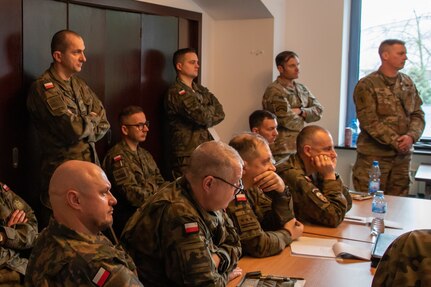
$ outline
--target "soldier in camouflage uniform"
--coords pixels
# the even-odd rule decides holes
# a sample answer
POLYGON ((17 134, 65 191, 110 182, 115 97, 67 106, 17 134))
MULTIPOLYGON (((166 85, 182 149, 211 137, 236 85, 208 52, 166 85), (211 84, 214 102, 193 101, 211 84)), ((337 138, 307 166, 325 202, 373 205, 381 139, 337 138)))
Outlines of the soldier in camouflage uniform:
POLYGON ((226 286, 229 280, 241 275, 242 270, 235 267, 241 255, 241 244, 232 222, 224 210, 233 198, 235 192, 241 189, 237 183, 233 186, 217 178, 222 178, 229 182, 239 183, 242 175, 242 160, 236 151, 222 142, 211 141, 202 144, 192 153, 189 164, 184 176, 162 189, 149 199, 129 220, 123 232, 121 240, 126 249, 134 259, 138 269, 139 276, 144 285, 153 286, 226 286))
POLYGON ((132 260, 121 247, 113 245, 101 232, 112 225, 113 217, 113 207, 116 203, 116 199, 110 192, 110 184, 106 176, 101 168, 90 162, 71 160, 60 165, 53 174, 49 188, 49 192, 53 213, 48 227, 42 231, 36 243, 29 260, 26 278, 26 286, 100 286, 111 287, 124 286, 144 286, 139 282, 136 272, 136 268, 132 260))
POLYGON ((305 222, 332 227, 338 226, 343 220, 345 215, 350 209, 352 205, 352 199, 348 190, 339 176, 335 171, 337 159, 337 155, 334 149, 332 137, 328 131, 318 126, 312 125, 304 128, 299 134, 297 140, 297 153, 288 160, 285 167, 277 171, 284 181, 289 187, 292 193, 294 210, 297 219, 305 222))
POLYGON ((409 178, 410 164, 413 144, 419 140, 424 128, 424 113, 421 108, 422 102, 416 87, 411 78, 398 71, 403 68, 407 59, 405 43, 399 40, 384 40, 379 47, 379 53, 381 60, 381 65, 378 71, 374 72, 360 80, 356 86, 353 95, 361 131, 357 143, 357 159, 353 169, 353 181, 356 191, 368 192, 369 171, 374 160, 378 160, 381 172, 380 183, 380 189, 391 195, 407 195, 409 191, 410 177, 409 178))
POLYGON ((177 73, 177 77, 176 81, 170 88, 167 96, 165 100, 165 108, 167 115, 170 136, 169 143, 171 157, 170 162, 174 177, 179 177, 182 173, 182 169, 188 165, 190 155, 195 148, 201 143, 212 140, 213 137, 208 129, 218 124, 224 119, 225 115, 222 106, 214 95, 205 87, 192 81, 198 76, 199 67, 198 58, 195 50, 188 48, 177 50, 173 57, 173 63, 177 73))
POLYGON ((384 287, 407 286, 431 286, 431 230, 416 230, 404 234, 397 238, 386 251, 378 266, 372 283, 372 287, 384 287))
POLYGON ((291 51, 284 51, 277 55, 275 60, 277 68, 280 74, 276 80, 266 88, 262 102, 263 108, 272 112, 277 116, 278 124, 278 135, 274 144, 270 145, 273 156, 277 161, 296 151, 296 138, 300 130, 304 127, 305 123, 314 122, 320 120, 323 111, 323 107, 307 88, 302 84, 295 81, 299 75, 299 58, 297 54, 291 51))
POLYGON ((114 229, 119 236, 125 224, 130 217, 145 201, 150 196, 155 193, 158 189, 165 181, 160 172, 155 161, 149 152, 138 145, 145 141, 149 130, 149 123, 141 107, 137 106, 128 106, 122 110, 119 116, 120 124, 121 128, 122 140, 109 150, 103 162, 103 167, 112 185, 112 192, 118 201, 114 223, 114 229))
POLYGON ((10 189, 6 184, 0 183, 0 253, 0 285, 15 286, 23 286, 19 283, 23 281, 27 266, 27 259, 22 256, 20 252, 30 249, 33 245, 38 233, 37 221, 33 211, 30 206, 10 189))
POLYGON ((234 199, 229 205, 227 211, 239 233, 244 253, 257 257, 265 257, 274 255, 279 253, 294 240, 302 235, 303 225, 294 218, 290 192, 288 190, 283 181, 275 172, 275 168, 272 162, 272 156, 268 145, 265 139, 259 135, 243 133, 232 138, 229 144, 238 151, 244 162, 244 173, 242 178, 245 188, 242 193, 237 194, 234 199))
POLYGON ((83 64, 86 60, 84 53, 85 46, 81 37, 73 31, 61 30, 54 35, 51 44, 51 50, 53 61, 50 68, 31 85, 27 101, 27 107, 38 134, 42 153, 41 200, 45 207, 50 207, 48 195, 48 186, 51 175, 59 164, 70 159, 78 159, 98 163, 97 155, 94 144, 103 137, 110 126, 106 118, 106 114, 101 102, 84 81, 73 75, 80 71, 83 64))
POLYGON ((251 132, 258 134, 265 138, 269 144, 274 143, 276 138, 278 135, 277 126, 278 126, 277 122, 277 118, 274 114, 267 110, 256 110, 250 114, 249 119, 249 127, 251 132))

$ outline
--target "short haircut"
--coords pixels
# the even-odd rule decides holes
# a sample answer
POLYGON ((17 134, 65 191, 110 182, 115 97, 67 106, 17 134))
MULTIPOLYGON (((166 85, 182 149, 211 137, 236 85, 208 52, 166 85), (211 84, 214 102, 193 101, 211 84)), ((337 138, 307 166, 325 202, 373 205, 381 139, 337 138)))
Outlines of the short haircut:
POLYGON ((173 65, 176 71, 176 67, 177 63, 182 62, 185 54, 189 53, 193 53, 197 54, 196 50, 193 48, 183 48, 176 51, 173 56, 173 65))
POLYGON ((320 131, 325 132, 329 134, 329 131, 324 128, 321 127, 316 125, 310 125, 305 127, 300 131, 300 132, 297 137, 297 143, 296 141, 297 147, 297 153, 302 154, 304 146, 313 142, 315 138, 315 134, 319 132, 320 131))
POLYGON ((386 51, 388 47, 392 46, 396 44, 402 45, 405 46, 405 42, 401 40, 397 39, 389 39, 382 41, 379 47, 378 51, 379 55, 383 55, 381 54, 386 51))
POLYGON ((299 57, 295 52, 291 51, 283 51, 277 55, 275 59, 275 63, 277 67, 279 66, 283 66, 283 63, 288 61, 290 59, 294 57, 299 58, 299 57))
POLYGON ((230 140, 229 145, 235 149, 239 153, 243 160, 250 161, 255 158, 259 156, 258 149, 259 146, 264 145, 269 146, 265 138, 258 134, 252 133, 242 133, 235 136, 230 140))
POLYGON ((249 117, 249 124, 250 130, 251 130, 256 127, 256 128, 260 127, 265 119, 271 119, 275 120, 276 119, 276 115, 271 112, 267 110, 257 110, 251 113, 249 117))
POLYGON ((243 161, 237 151, 221 141, 209 141, 201 144, 192 152, 189 165, 186 169, 185 173, 196 180, 199 180, 209 175, 224 177, 231 177, 235 171, 235 168, 242 167, 243 165, 243 161))
POLYGON ((125 119, 129 116, 138 113, 143 113, 143 109, 139 106, 134 105, 130 105, 122 109, 120 113, 119 114, 118 119, 120 124, 124 124, 125 119))
POLYGON ((53 35, 51 42, 51 55, 56 51, 65 52, 68 46, 67 36, 69 35, 73 35, 77 37, 82 38, 79 34, 73 31, 69 30, 60 30, 53 35))

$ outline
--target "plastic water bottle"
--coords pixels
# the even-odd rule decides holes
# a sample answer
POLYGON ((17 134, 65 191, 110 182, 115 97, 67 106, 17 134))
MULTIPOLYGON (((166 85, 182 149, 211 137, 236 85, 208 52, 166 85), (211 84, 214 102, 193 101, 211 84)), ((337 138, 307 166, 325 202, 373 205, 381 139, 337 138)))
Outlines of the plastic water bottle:
POLYGON ((374 195, 380 188, 380 176, 381 174, 378 161, 373 161, 373 163, 370 171, 369 172, 369 183, 368 187, 369 193, 370 195, 374 195))
POLYGON ((359 132, 359 128, 357 123, 357 119, 356 118, 351 120, 350 128, 352 129, 352 147, 355 147, 357 144, 357 140, 359 132))
POLYGON ((373 218, 371 224, 371 234, 373 235, 377 235, 380 233, 384 233, 384 229, 385 227, 384 222, 384 218, 387 211, 387 203, 384 197, 384 195, 383 191, 379 190, 375 193, 372 203, 372 210, 373 218))

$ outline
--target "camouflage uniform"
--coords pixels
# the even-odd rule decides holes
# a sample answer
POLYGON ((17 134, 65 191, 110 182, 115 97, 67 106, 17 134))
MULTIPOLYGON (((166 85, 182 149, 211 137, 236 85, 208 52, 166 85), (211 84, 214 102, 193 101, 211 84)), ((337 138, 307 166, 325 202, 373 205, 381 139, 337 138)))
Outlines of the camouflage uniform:
POLYGON ((270 145, 273 156, 277 161, 289 154, 296 152, 296 138, 298 134, 302 129, 306 123, 317 121, 321 119, 323 108, 319 102, 303 84, 295 82, 293 88, 287 86, 286 80, 279 76, 274 82, 267 87, 263 96, 262 105, 264 109, 274 113, 277 117, 279 133, 274 143, 270 145), (306 114, 306 119, 290 110, 294 108, 302 108, 306 114))
POLYGON ((193 82, 193 90, 178 79, 170 88, 165 103, 165 108, 167 115, 169 127, 170 139, 169 145, 171 149, 171 165, 176 177, 182 174, 181 169, 188 165, 189 158, 193 150, 202 143, 213 139, 207 128, 215 126, 223 120, 225 116, 222 106, 214 95, 206 88, 193 82))
POLYGON ((137 147, 137 151, 132 151, 124 140, 122 140, 109 150, 103 162, 103 167, 112 185, 112 191, 118 202, 115 208, 114 230, 120 235, 123 228, 128 219, 132 216, 136 209, 142 205, 148 197, 155 193, 161 185, 165 182, 153 158, 149 152, 139 146, 137 147))
POLYGON ((235 226, 240 236, 242 246, 244 253, 257 257, 265 257, 274 255, 280 252, 293 241, 289 232, 282 227, 285 223, 294 218, 290 194, 287 188, 285 192, 281 193, 274 191, 266 193, 256 187, 252 187, 243 194, 238 194, 235 198, 229 205, 227 211, 235 226))
POLYGON ((414 286, 431 286, 431 230, 416 230, 404 234, 397 238, 386 251, 377 268, 372 284, 373 287, 405 286, 405 287, 414 286))
POLYGON ((139 282, 136 272, 136 268, 131 258, 126 254, 122 248, 114 246, 104 235, 91 236, 76 232, 59 223, 52 218, 47 228, 42 231, 30 256, 27 275, 25 281, 26 286, 71 286, 110 286, 114 287, 121 286, 144 286, 139 282))
POLYGON ((356 191, 368 192, 369 171, 373 160, 379 160, 381 172, 381 187, 387 194, 404 195, 408 193, 410 181, 409 176, 411 153, 401 155, 397 150, 397 138, 402 135, 410 135, 415 143, 419 139, 424 129, 424 113, 421 108, 422 101, 412 80, 406 75, 400 72, 396 78, 385 77, 381 72, 376 71, 360 80, 354 89, 354 99, 361 130, 357 143, 357 159, 353 171, 353 180, 356 191))
POLYGON ((82 79, 74 76, 68 81, 61 80, 52 65, 47 71, 32 84, 27 101, 27 106, 38 134, 42 150, 42 164, 41 169, 42 173, 41 186, 42 190, 41 199, 45 206, 50 207, 49 198, 47 192, 50 178, 56 167, 64 161, 72 159, 88 161, 98 163, 97 155, 94 144, 104 136, 110 126, 106 118, 106 114, 102 104, 95 94, 82 79), (98 115, 91 115, 92 111, 98 115))
POLYGON ((352 199, 348 190, 339 176, 337 175, 335 180, 325 180, 315 173, 311 177, 307 176, 303 163, 298 154, 293 155, 295 156, 290 157, 287 163, 289 167, 283 170, 277 171, 291 191, 293 199, 294 210, 296 218, 300 221, 332 227, 336 227, 343 221, 345 214, 349 211, 352 206, 352 199))
MULTIPOLYGON (((5 242, 0 247, 0 264, 1 268, 0 285, 3 284, 9 283, 8 278, 14 277, 11 273, 17 272, 25 276, 27 265, 27 259, 21 257, 18 251, 29 249, 32 247, 38 233, 37 221, 33 211, 29 205, 4 184, 0 183, 0 231, 6 233, 5 242), (20 223, 10 227, 6 227, 10 216, 15 210, 23 210, 25 213, 28 220, 26 223, 20 223)), ((19 283, 19 276, 17 276, 17 279, 19 283)))
POLYGON ((231 221, 225 211, 218 211, 208 212, 202 209, 196 201, 192 193, 191 188, 187 181, 181 177, 151 197, 132 217, 128 222, 122 234, 122 242, 135 261, 141 281, 147 286, 226 286, 228 281, 228 275, 235 267, 241 255, 241 246, 239 238, 231 221), (212 258, 212 254, 216 254, 220 257, 221 261, 217 269, 212 258))

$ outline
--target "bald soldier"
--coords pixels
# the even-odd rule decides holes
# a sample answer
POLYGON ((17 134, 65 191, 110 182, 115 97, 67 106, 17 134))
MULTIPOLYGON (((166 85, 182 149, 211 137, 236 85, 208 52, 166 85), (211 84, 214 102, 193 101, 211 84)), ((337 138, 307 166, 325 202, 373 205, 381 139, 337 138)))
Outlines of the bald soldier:
POLYGON ((184 176, 160 190, 141 207, 137 211, 128 222, 123 232, 121 240, 127 250, 134 259, 138 269, 139 277, 145 286, 226 286, 231 279, 241 275, 242 270, 235 267, 241 255, 241 246, 239 238, 231 221, 224 210, 237 192, 241 191, 242 161, 236 150, 221 142, 215 141, 210 141, 202 144, 195 149, 191 155, 190 164, 184 176))
POLYGON ((73 160, 61 164, 54 173, 50 182, 49 191, 53 214, 48 226, 40 235, 30 256, 26 279, 26 286, 127 286, 142 286, 137 277, 135 265, 129 256, 120 248, 112 244, 101 232, 112 225, 113 217, 113 206, 117 203, 110 191, 110 184, 102 169, 93 163, 73 160))
POLYGON ((332 227, 338 226, 343 220, 345 215, 352 205, 352 200, 347 187, 344 184, 340 176, 336 173, 337 155, 334 149, 332 137, 327 129, 314 125, 305 127, 298 135, 297 140, 297 153, 286 162, 286 166, 277 171, 289 187, 292 194, 295 215, 298 220, 305 222, 332 227))
POLYGON ((244 162, 244 170, 242 180, 244 184, 244 188, 243 192, 236 195, 233 201, 229 204, 228 213, 235 225, 240 236, 242 246, 244 253, 257 257, 264 257, 273 255, 279 253, 294 240, 301 236, 303 229, 303 225, 294 218, 293 209, 290 192, 282 180, 275 172, 275 168, 272 162, 272 156, 268 145, 265 139, 259 135, 251 133, 243 133, 232 138, 229 145, 235 148, 241 156, 244 162))

